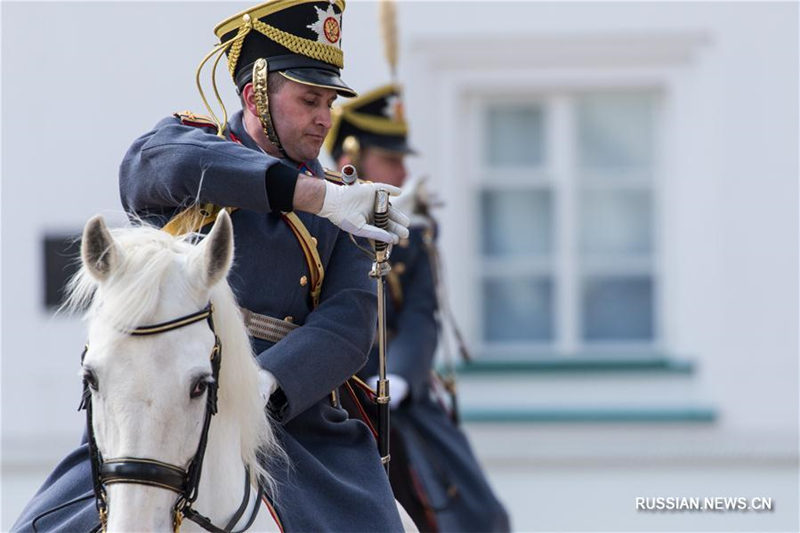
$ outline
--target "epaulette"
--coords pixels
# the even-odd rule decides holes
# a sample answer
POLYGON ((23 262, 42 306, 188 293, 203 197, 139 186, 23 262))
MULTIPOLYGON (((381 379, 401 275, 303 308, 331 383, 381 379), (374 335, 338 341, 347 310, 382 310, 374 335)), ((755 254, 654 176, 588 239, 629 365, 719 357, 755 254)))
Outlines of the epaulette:
POLYGON ((326 180, 339 185, 343 185, 344 183, 341 172, 335 171, 330 169, 324 168, 324 177, 326 180))
POLYGON ((217 129, 217 125, 212 118, 204 115, 198 115, 187 110, 185 111, 177 112, 172 115, 177 118, 185 125, 195 127, 212 128, 217 129))

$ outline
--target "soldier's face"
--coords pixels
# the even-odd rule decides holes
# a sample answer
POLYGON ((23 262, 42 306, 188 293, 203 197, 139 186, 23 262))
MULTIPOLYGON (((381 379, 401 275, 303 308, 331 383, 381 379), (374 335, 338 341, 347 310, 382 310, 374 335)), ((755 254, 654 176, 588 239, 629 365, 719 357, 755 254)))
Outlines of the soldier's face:
POLYGON ((273 121, 282 145, 288 156, 295 161, 302 162, 317 158, 322 145, 331 125, 331 107, 338 94, 334 90, 310 86, 288 80, 271 98, 273 121))
POLYGON ((362 151, 359 170, 365 179, 379 182, 399 187, 403 185, 407 174, 404 162, 404 154, 397 152, 393 152, 374 147, 365 147, 362 151))

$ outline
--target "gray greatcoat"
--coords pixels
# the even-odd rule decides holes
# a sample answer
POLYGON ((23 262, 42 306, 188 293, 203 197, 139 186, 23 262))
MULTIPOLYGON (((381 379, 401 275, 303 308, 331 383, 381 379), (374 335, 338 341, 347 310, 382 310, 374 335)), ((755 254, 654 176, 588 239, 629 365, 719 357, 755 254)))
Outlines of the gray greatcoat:
MULTIPOLYGON (((376 320, 375 284, 367 277, 370 262, 344 232, 325 219, 305 213, 296 213, 316 239, 325 274, 319 306, 314 310, 309 294, 310 285, 299 281, 310 274, 299 244, 288 225, 270 207, 264 184, 267 168, 281 161, 264 153, 243 129, 241 111, 232 117, 229 127, 242 144, 217 137, 212 129, 189 126, 172 116, 135 141, 124 157, 120 171, 120 194, 125 210, 161 225, 192 201, 240 208, 232 214, 236 256, 228 279, 241 305, 255 312, 281 318, 291 316, 300 326, 277 344, 253 339, 258 364, 276 376, 281 388, 272 397, 271 407, 279 423, 278 434, 292 466, 270 470, 279 483, 275 506, 287 532, 351 531, 366 532, 403 530, 388 481, 382 468, 373 436, 362 421, 350 419, 342 408, 332 406, 329 393, 364 365, 373 340, 376 320)), ((91 490, 88 450, 84 444, 61 463, 34 497, 14 526, 15 530, 30 530, 33 518, 91 490)), ((99 523, 92 499, 88 499, 39 519, 39 531, 87 531, 99 523)), ((322 166, 315 160, 304 164, 314 174, 321 177, 322 166)), ((296 162, 282 161, 300 169, 296 162)))

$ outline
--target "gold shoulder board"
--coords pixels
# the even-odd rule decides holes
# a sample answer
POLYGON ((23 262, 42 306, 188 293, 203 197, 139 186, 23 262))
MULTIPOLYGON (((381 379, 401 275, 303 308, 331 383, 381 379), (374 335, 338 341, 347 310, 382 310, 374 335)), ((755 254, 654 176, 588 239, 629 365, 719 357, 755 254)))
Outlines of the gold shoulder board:
POLYGON ((328 181, 341 185, 345 184, 342 178, 341 172, 335 171, 330 169, 324 168, 324 178, 328 181))
POLYGON ((187 110, 185 111, 177 112, 172 115, 177 118, 185 125, 197 127, 212 127, 216 129, 217 125, 212 118, 204 115, 198 115, 187 110))

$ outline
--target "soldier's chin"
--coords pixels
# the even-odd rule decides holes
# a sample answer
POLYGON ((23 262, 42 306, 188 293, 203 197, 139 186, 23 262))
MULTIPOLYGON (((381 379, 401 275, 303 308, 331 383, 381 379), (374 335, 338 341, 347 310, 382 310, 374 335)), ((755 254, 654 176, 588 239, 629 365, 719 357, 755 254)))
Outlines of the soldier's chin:
POLYGON ((307 137, 304 142, 302 146, 306 160, 315 159, 319 156, 320 151, 324 142, 324 137, 319 139, 315 137, 307 137))
POLYGON ((298 143, 298 145, 293 149, 289 148, 285 148, 287 155, 293 160, 301 163, 315 159, 318 157, 321 147, 321 143, 319 144, 306 142, 298 143))

